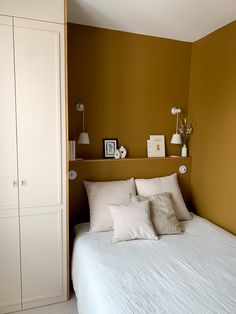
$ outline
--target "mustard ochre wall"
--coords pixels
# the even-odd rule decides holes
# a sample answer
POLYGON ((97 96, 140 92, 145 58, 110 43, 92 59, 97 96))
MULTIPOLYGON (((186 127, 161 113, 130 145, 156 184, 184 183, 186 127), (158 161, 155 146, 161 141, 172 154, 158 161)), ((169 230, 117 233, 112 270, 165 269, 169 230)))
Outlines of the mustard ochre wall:
POLYGON ((139 35, 72 24, 68 24, 69 100, 69 139, 76 139, 82 128, 82 115, 75 111, 75 104, 81 100, 85 105, 85 129, 90 134, 91 145, 79 145, 80 155, 86 158, 102 158, 102 139, 106 137, 119 139, 119 143, 128 147, 129 157, 146 157, 146 140, 149 134, 162 134, 166 135, 167 154, 178 154, 180 150, 179 146, 169 144, 170 137, 175 127, 175 118, 170 113, 170 108, 174 105, 180 106, 196 123, 190 143, 190 152, 192 156, 192 169, 191 180, 192 202, 198 214, 207 218, 222 227, 236 234, 236 207, 234 199, 234 192, 236 169, 235 157, 236 149, 234 137, 236 133, 236 95, 235 91, 236 81, 236 21, 192 44, 178 41, 139 35))
POLYGON ((236 142, 235 138, 236 132, 236 28, 236 22, 233 22, 202 39, 194 43, 192 47, 191 79, 189 112, 196 124, 194 132, 191 140, 192 166, 192 199, 198 214, 207 218, 218 225, 236 234, 236 203, 235 199, 236 193, 235 189, 236 183, 236 142))
POLYGON ((75 111, 75 105, 79 100, 85 104, 85 129, 90 135, 91 145, 77 145, 77 155, 86 158, 103 158, 102 138, 118 138, 119 144, 127 147, 130 157, 146 157, 146 141, 150 134, 166 134, 166 142, 167 154, 180 154, 180 146, 170 144, 170 138, 175 129, 176 117, 171 115, 170 110, 173 105, 179 105, 186 114, 188 104, 189 82, 191 55, 191 43, 140 35, 68 23, 68 62, 69 98, 69 115, 70 119, 69 132, 69 139, 77 139, 82 129, 82 114, 75 111))

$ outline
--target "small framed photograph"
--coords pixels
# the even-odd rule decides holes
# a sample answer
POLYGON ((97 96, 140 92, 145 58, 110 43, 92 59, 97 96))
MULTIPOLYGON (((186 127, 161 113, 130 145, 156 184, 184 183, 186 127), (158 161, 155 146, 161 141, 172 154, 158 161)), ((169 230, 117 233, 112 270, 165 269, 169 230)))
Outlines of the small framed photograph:
POLYGON ((103 148, 104 158, 114 158, 115 151, 118 147, 118 139, 103 139, 103 148))
POLYGON ((148 142, 148 157, 165 157, 165 136, 163 135, 150 135, 150 139, 148 142))

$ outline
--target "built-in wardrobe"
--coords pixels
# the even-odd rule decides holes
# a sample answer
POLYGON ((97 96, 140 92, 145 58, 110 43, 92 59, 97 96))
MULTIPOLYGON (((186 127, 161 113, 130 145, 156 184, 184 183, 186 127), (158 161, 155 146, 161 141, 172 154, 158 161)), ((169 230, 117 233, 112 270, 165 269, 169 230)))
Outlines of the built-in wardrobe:
POLYGON ((64 24, 38 20, 33 18, 17 17, 9 15, 0 15, 0 190, 0 313, 6 313, 67 300, 67 249, 66 168, 66 123, 65 90, 64 24))

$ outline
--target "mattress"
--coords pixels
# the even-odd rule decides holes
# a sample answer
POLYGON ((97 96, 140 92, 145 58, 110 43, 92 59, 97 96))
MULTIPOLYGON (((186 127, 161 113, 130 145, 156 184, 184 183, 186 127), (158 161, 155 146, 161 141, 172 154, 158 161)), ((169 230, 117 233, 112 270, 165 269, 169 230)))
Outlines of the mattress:
POLYGON ((193 220, 181 222, 185 232, 181 235, 170 235, 162 236, 157 240, 137 240, 113 244, 111 241, 113 233, 109 232, 92 233, 88 232, 89 226, 86 222, 75 227, 76 236, 75 236, 72 260, 72 277, 74 289, 77 297, 78 308, 79 314, 146 314, 157 313, 180 314, 236 313, 236 237, 204 219, 193 214, 193 220))

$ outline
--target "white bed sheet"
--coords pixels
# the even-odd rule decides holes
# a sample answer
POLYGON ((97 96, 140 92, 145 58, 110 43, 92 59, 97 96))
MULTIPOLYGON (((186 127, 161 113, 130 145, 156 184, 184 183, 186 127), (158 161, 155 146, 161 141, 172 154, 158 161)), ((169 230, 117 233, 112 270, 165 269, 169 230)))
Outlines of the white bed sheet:
POLYGON ((76 226, 75 230, 77 234, 75 238, 72 261, 72 276, 73 284, 77 298, 79 314, 149 314, 156 313, 181 314, 236 313, 236 237, 230 234, 204 219, 194 215, 192 220, 183 222, 184 234, 178 235, 161 236, 159 240, 137 240, 113 244, 111 241, 113 232, 92 233, 88 232, 89 225, 85 223, 76 226))

